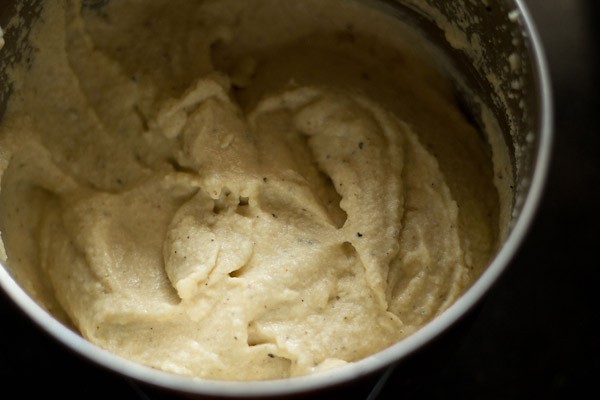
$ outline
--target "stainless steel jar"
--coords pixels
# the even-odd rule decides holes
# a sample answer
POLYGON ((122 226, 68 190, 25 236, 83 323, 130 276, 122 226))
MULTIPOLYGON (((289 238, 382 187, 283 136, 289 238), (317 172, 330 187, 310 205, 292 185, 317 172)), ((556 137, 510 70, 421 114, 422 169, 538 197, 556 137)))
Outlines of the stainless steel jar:
MULTIPOLYGON (((511 222, 502 246, 486 270, 455 304, 416 333, 393 346, 367 358, 326 374, 293 378, 279 381, 227 382, 193 379, 172 375, 135 364, 99 349, 62 324, 35 302, 19 285, 2 266, 0 270, 0 285, 8 295, 41 329, 90 361, 137 381, 190 396, 259 397, 305 394, 318 390, 332 388, 384 373, 391 366, 402 362, 411 355, 417 355, 435 339, 443 335, 480 301, 500 276, 521 244, 534 217, 540 199, 549 161, 552 133, 552 102, 549 78, 544 53, 533 22, 522 0, 447 1, 443 0, 369 0, 369 4, 411 24, 435 45, 459 74, 468 90, 480 97, 493 113, 508 146, 515 176, 512 197, 511 222), (449 32, 455 28, 459 35, 449 32)), ((6 45, 0 52, 0 66, 24 56, 16 52, 15 42, 19 33, 9 29, 4 36, 6 45)), ((17 11, 16 5, 20 1, 4 1, 0 6, 0 26, 5 27, 7 22, 17 11)), ((476 105, 457 83, 457 93, 476 123, 482 124, 476 105)), ((0 69, 0 123, 11 89, 5 74, 0 69)), ((26 6, 18 12, 27 20, 24 29, 36 19, 35 0, 22 2, 26 6)))

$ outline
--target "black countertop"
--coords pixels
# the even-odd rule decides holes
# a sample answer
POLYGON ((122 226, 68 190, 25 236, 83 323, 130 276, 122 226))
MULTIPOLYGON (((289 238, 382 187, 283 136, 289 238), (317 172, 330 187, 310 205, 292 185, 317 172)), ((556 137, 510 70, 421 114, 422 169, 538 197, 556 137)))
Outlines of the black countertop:
MULTIPOLYGON (((600 245, 600 160, 600 104, 599 45, 594 21, 600 17, 600 2, 592 0, 527 0, 545 45, 553 81, 555 112, 555 140, 550 173, 541 207, 525 241, 510 266, 478 307, 449 353, 442 357, 423 356, 414 370, 420 378, 412 384, 410 392, 402 391, 411 372, 399 367, 390 377, 378 398, 442 399, 451 398, 465 399, 578 398, 588 391, 595 392, 594 379, 600 371, 600 336, 594 328, 600 325, 600 303, 595 297, 600 291, 600 263, 595 252, 600 245)), ((57 396, 84 398, 158 399, 163 397, 148 391, 140 393, 137 386, 80 358, 42 332, 0 291, 0 398, 10 398, 11 389, 18 389, 18 398, 57 396)), ((351 397, 364 396, 359 390, 351 397)))

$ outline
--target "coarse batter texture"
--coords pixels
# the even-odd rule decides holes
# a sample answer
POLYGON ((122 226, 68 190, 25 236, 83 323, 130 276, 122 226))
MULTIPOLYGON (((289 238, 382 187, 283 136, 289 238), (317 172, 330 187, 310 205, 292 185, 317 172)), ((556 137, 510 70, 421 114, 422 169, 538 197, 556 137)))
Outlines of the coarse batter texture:
POLYGON ((31 62, 11 67, 12 94, 0 128, 0 226, 10 272, 39 302, 93 343, 136 362, 178 374, 214 379, 244 380, 282 378, 313 373, 362 359, 403 339, 451 305, 486 266, 497 245, 499 204, 488 143, 458 110, 447 80, 414 49, 415 39, 391 18, 356 2, 340 0, 176 0, 119 0, 83 9, 78 1, 47 1, 29 37, 31 62))

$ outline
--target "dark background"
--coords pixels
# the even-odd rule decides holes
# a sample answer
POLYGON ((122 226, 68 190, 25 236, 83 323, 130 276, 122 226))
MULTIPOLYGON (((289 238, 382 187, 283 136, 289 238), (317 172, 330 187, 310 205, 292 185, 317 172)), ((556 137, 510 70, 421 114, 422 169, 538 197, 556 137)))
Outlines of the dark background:
MULTIPOLYGON (((599 326, 600 265, 596 251, 600 250, 600 118, 600 83, 599 36, 600 2, 593 0, 527 0, 545 46, 553 82, 555 113, 555 138, 550 173, 541 207, 525 241, 510 266, 460 330, 459 334, 440 350, 434 346, 415 361, 400 366, 390 377, 379 398, 438 399, 520 399, 539 398, 548 399, 579 398, 589 391, 593 394, 597 387, 594 381, 600 371, 600 337, 594 328, 599 326)), ((79 358, 39 330, 0 290, 0 398, 11 398, 10 389, 18 390, 18 398, 41 398, 53 395, 81 398, 92 398, 157 399, 163 397, 146 389, 143 395, 135 385, 79 358)), ((365 398, 369 383, 362 390, 353 390, 354 396, 340 395, 335 398, 365 398)))

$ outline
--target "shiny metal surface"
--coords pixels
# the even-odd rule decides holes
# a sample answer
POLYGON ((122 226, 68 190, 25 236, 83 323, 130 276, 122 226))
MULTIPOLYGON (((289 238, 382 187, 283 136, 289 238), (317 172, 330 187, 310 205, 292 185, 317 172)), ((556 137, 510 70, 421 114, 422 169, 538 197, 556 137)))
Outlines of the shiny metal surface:
MULTIPOLYGON (((445 332, 480 301, 502 273, 523 241, 537 210, 548 169, 552 138, 552 97, 546 59, 535 27, 527 10, 521 1, 465 2, 464 7, 456 8, 457 2, 436 1, 396 0, 374 2, 389 12, 410 21, 439 46, 461 73, 471 90, 478 94, 493 110, 508 142, 516 172, 514 198, 515 204, 512 228, 501 250, 477 282, 448 310, 417 333, 392 347, 372 356, 326 375, 295 378, 283 381, 237 383, 194 380, 167 374, 123 360, 92 345, 58 322, 30 298, 10 276, 4 268, 0 268, 0 286, 22 311, 46 332, 72 350, 93 362, 125 376, 147 383, 189 394, 220 396, 247 396, 259 397, 303 393, 345 383, 380 372, 417 351, 445 332), (481 45, 488 48, 485 65, 478 65, 462 50, 448 45, 445 33, 432 21, 443 16, 451 21, 456 19, 456 12, 479 16, 477 21, 466 30, 469 35, 478 34, 481 45), (512 75, 506 73, 507 58, 514 53, 519 55, 521 62, 517 73, 522 79, 518 90, 514 89, 512 75), (504 78, 496 88, 490 85, 486 75, 491 71, 504 78)), ((27 54, 14 54, 12 44, 16 36, 9 29, 5 37, 7 45, 0 53, 0 63, 27 57, 27 54)), ((10 86, 0 70, 0 117, 10 93, 10 86)), ((5 26, 9 16, 15 14, 14 0, 0 4, 0 26, 5 26)), ((35 7, 26 7, 22 13, 29 20, 35 19, 35 7)), ((477 123, 475 104, 463 97, 466 109, 470 109, 477 123)))

